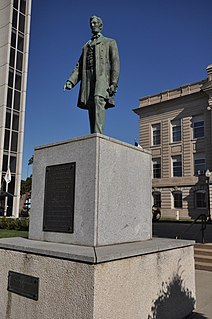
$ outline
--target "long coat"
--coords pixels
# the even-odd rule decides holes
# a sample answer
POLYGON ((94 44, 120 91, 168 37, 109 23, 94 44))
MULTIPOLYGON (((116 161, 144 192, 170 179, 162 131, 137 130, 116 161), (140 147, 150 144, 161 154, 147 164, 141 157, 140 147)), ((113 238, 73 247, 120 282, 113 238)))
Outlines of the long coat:
MULTIPOLYGON (((114 39, 107 38, 101 35, 98 39, 94 47, 95 49, 95 79, 96 77, 94 95, 98 95, 104 97, 106 100, 106 104, 105 108, 114 107, 114 97, 109 95, 107 90, 112 83, 117 86, 119 78, 120 68, 119 57, 117 45, 114 39)), ((76 66, 68 79, 74 87, 80 81, 80 87, 78 100, 77 104, 79 108, 88 109, 87 104, 89 98, 90 92, 90 80, 86 71, 86 66, 88 49, 91 42, 91 39, 83 46, 82 53, 78 62, 76 66)))

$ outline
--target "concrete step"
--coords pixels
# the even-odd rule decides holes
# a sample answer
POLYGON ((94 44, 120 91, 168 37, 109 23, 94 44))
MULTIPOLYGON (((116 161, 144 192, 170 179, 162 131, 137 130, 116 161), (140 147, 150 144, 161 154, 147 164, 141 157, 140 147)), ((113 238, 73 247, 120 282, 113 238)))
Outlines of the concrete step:
POLYGON ((199 262, 210 263, 212 264, 212 256, 208 255, 210 256, 204 255, 205 256, 201 255, 196 255, 195 253, 195 255, 194 259, 195 257, 195 262, 199 262))
POLYGON ((212 271, 212 265, 211 263, 207 264, 209 263, 204 263, 199 262, 195 263, 195 269, 208 271, 212 271))
POLYGON ((194 247, 194 251, 195 267, 196 269, 203 270, 212 271, 212 244, 195 244, 194 247))
POLYGON ((200 244, 202 243, 197 243, 194 245, 194 249, 199 249, 208 250, 212 252, 212 243, 200 244))
POLYGON ((195 255, 210 256, 212 256, 212 251, 206 249, 196 248, 194 250, 195 255))

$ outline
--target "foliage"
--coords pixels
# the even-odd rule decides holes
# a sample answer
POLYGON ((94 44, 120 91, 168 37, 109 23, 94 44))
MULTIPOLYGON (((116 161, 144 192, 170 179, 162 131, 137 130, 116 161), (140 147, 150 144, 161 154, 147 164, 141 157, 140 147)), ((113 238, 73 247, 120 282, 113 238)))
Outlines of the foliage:
POLYGON ((32 174, 29 178, 28 176, 26 180, 22 180, 21 183, 21 195, 26 194, 26 193, 31 191, 32 185, 32 174))
POLYGON ((29 219, 27 218, 22 219, 16 218, 18 219, 10 218, 9 218, 4 217, 0 218, 0 229, 15 230, 21 231, 20 230, 24 231, 28 231, 29 227, 29 219))

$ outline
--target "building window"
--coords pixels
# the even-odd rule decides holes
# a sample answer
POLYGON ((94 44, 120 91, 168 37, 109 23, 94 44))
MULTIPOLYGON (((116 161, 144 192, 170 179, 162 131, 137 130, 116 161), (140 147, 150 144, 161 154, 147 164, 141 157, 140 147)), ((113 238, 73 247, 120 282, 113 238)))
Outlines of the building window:
POLYGON ((172 159, 172 171, 173 177, 178 177, 182 176, 182 159, 181 155, 177 155, 179 156, 173 156, 172 159))
POLYGON ((24 39, 23 35, 19 34, 18 37, 18 50, 22 52, 23 52, 24 43, 24 39))
POLYGON ((176 191, 174 192, 173 193, 173 200, 174 208, 182 208, 182 192, 180 191, 176 191))
POLYGON ((26 8, 26 0, 21 0, 20 5, 20 11, 24 14, 25 14, 26 8))
POLYGON ((161 208, 161 193, 159 192, 153 192, 153 205, 154 207, 158 207, 161 208))
POLYGON ((206 200, 206 192, 202 190, 198 190, 200 191, 196 191, 195 195, 196 207, 197 208, 205 208, 207 207, 206 200))
POLYGON ((193 138, 203 138, 204 136, 204 121, 203 116, 196 116, 194 117, 193 118, 193 138))
POLYGON ((152 160, 153 164, 153 178, 161 178, 161 160, 160 158, 156 158, 152 160))
POLYGON ((13 87, 14 72, 14 70, 10 68, 9 70, 8 85, 8 86, 13 87))
POLYGON ((160 145, 161 141, 161 134, 160 123, 152 125, 152 145, 160 145))
POLYGON ((172 142, 180 142, 181 140, 181 120, 175 120, 171 122, 172 132, 172 142))
POLYGON ((16 66, 18 70, 22 71, 23 56, 24 55, 20 52, 17 52, 17 65, 16 66))
POLYGON ((24 33, 25 20, 25 16, 21 14, 19 14, 19 31, 23 32, 24 33))
POLYGON ((10 60, 9 65, 12 67, 14 67, 15 59, 15 49, 11 48, 10 53, 10 60))
POLYGON ((13 10, 12 26, 15 28, 17 28, 17 16, 18 14, 16 10, 13 10))
POLYGON ((21 91, 21 79, 22 81, 21 73, 17 71, 16 71, 15 86, 16 89, 20 91, 21 91))
POLYGON ((194 157, 194 175, 200 175, 205 174, 206 168, 206 162, 205 158, 203 154, 195 154, 194 157))
POLYGON ((16 46, 16 32, 13 28, 12 30, 11 39, 11 45, 14 49, 16 46))

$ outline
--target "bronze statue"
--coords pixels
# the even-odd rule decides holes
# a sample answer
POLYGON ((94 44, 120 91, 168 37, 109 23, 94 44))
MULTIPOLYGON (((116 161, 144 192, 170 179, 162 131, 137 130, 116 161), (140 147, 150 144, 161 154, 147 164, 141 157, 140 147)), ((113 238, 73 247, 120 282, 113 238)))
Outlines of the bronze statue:
POLYGON ((104 133, 105 115, 105 109, 116 106, 114 104, 114 97, 118 84, 120 68, 119 57, 116 40, 104 37, 101 33, 103 25, 101 18, 94 16, 90 17, 90 25, 93 36, 82 48, 82 53, 76 66, 64 86, 64 90, 70 90, 80 81, 80 87, 77 107, 89 110, 90 129, 91 133, 104 133))

